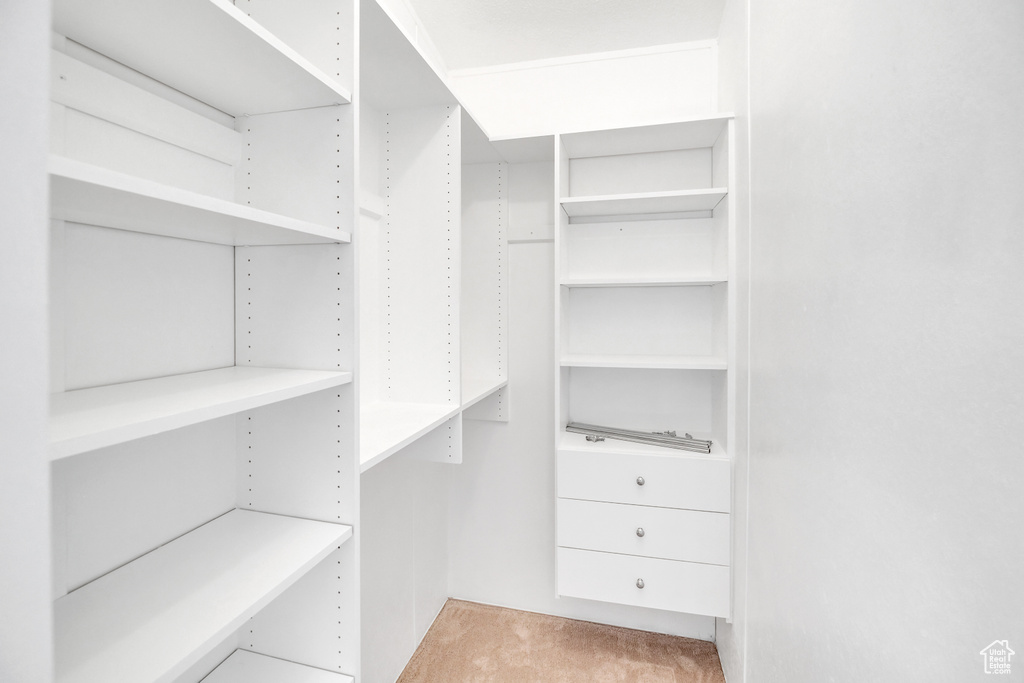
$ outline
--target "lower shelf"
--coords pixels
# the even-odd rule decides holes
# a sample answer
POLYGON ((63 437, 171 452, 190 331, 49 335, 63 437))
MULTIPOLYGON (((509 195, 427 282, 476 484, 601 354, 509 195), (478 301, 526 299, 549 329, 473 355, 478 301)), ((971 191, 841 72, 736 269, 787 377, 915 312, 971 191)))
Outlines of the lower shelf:
POLYGON ((360 450, 361 472, 366 471, 429 432, 460 412, 460 406, 448 404, 406 403, 393 402, 372 404, 362 408, 360 414, 360 450))
POLYGON ((354 679, 348 676, 320 669, 309 667, 243 650, 237 650, 206 678, 201 683, 354 683, 354 679))
POLYGON ((655 355, 596 354, 565 354, 560 360, 560 366, 565 367, 596 367, 640 369, 720 370, 727 370, 727 362, 725 358, 713 356, 655 355))
POLYGON ((166 683, 174 680, 351 536, 352 528, 347 526, 236 509, 55 601, 56 683, 94 683, 118 681, 137 683, 166 683))

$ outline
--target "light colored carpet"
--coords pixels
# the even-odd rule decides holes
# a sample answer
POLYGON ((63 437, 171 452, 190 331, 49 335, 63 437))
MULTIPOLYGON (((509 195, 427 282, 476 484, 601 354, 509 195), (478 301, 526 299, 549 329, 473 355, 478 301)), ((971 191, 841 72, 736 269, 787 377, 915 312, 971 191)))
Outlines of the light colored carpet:
POLYGON ((449 600, 396 683, 725 683, 715 644, 703 641, 645 632, 453 600, 449 600))

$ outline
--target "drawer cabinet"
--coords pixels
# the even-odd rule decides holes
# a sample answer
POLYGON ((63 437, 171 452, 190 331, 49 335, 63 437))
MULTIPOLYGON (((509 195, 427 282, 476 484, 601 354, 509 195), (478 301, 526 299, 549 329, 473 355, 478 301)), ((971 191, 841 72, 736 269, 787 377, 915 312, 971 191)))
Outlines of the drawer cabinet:
POLYGON ((729 591, 730 567, 632 556, 567 548, 558 548, 558 589, 560 595, 675 611, 722 617, 729 617, 729 591))
POLYGON ((558 543, 560 547, 595 550, 648 557, 722 565, 728 565, 730 556, 730 519, 728 514, 565 499, 558 499, 558 543))
POLYGON ((731 497, 731 474, 729 461, 723 458, 694 456, 670 451, 666 455, 560 450, 558 454, 558 497, 566 498, 729 513, 731 497))

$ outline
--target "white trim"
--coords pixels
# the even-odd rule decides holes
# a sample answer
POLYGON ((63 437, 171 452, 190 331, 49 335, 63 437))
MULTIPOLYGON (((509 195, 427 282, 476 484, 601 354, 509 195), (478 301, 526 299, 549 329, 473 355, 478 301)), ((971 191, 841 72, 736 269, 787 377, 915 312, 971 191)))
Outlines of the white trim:
POLYGON ((456 69, 448 72, 448 76, 454 79, 499 73, 562 66, 574 64, 688 51, 717 49, 717 40, 709 39, 646 47, 558 57, 472 68, 456 69))

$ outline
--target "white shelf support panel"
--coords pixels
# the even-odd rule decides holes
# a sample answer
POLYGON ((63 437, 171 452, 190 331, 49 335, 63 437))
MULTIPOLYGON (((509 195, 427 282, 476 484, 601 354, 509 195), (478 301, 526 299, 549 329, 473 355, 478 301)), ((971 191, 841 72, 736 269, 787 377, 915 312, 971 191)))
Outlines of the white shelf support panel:
POLYGON ((434 429, 461 411, 459 405, 416 403, 379 403, 363 407, 361 412, 360 445, 361 472, 365 472, 434 429))
POLYGON ((205 678, 201 683, 354 683, 354 679, 348 676, 320 669, 310 667, 244 650, 236 650, 233 654, 205 678))
POLYGON ((111 58, 235 117, 348 103, 352 100, 350 92, 227 0, 56 0, 53 13, 55 31, 111 58))
POLYGON ((55 601, 57 683, 95 683, 117 681, 137 683, 167 683, 175 679, 351 536, 352 527, 236 509, 55 601))
POLYGON ((51 156, 49 163, 52 218, 86 224, 224 245, 241 246, 350 242, 350 234, 327 227, 146 180, 59 156, 51 156))
POLYGON ((671 214, 713 210, 727 194, 727 188, 718 188, 666 191, 594 196, 566 197, 561 198, 561 206, 570 218, 591 218, 613 216, 636 216, 658 214, 671 214))
POLYGON ((51 398, 50 441, 50 456, 53 460, 179 428, 349 383, 353 376, 348 372, 262 368, 237 366, 207 371, 53 394, 51 398))

